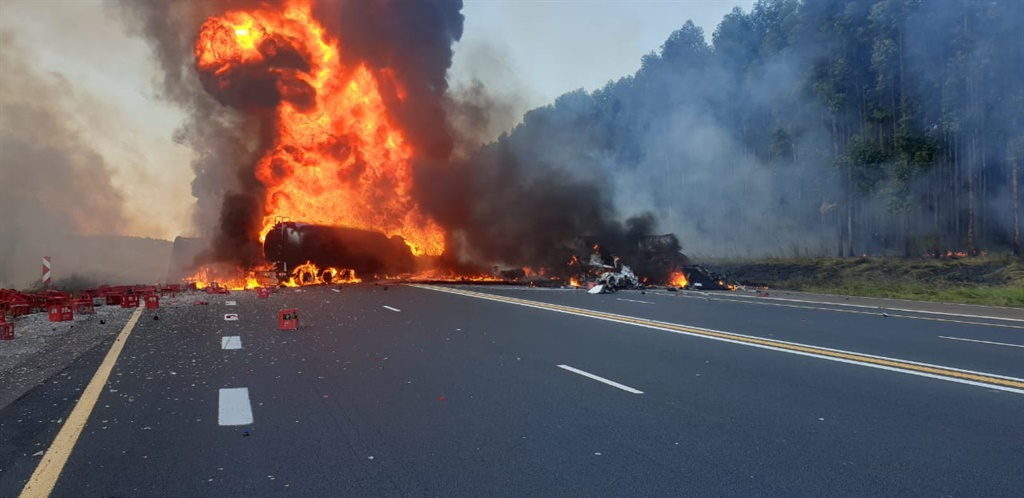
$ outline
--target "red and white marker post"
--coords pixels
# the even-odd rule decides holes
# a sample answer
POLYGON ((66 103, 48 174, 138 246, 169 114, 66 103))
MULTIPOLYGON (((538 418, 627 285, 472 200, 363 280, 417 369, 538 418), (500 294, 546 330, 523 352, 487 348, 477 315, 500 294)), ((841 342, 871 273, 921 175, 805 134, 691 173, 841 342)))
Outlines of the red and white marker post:
POLYGON ((52 274, 51 269, 51 258, 48 256, 44 256, 42 259, 42 281, 44 286, 48 288, 50 287, 52 274))

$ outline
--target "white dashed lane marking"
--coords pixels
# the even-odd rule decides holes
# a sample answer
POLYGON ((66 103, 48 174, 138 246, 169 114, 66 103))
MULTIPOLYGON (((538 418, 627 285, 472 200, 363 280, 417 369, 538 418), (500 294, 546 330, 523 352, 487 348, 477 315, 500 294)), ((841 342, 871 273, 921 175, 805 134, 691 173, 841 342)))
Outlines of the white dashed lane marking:
POLYGON ((567 365, 558 365, 558 368, 560 368, 597 381, 633 394, 643 394, 643 392, 633 388, 587 372, 567 365))
POLYGON ((646 301, 638 300, 622 298, 617 298, 617 300, 637 303, 648 304, 655 304, 657 303, 646 301))
POLYGON ((248 425, 253 423, 253 417, 248 388, 225 388, 219 390, 219 409, 218 420, 220 426, 229 426, 248 425))
POLYGON ((1018 344, 1013 344, 998 342, 978 340, 962 338, 942 336, 937 336, 940 338, 968 342, 980 343, 993 345, 1006 346, 1011 347, 1024 348, 1024 345, 1018 344))
POLYGON ((222 336, 221 346, 223 350, 230 350, 241 349, 242 347, 240 336, 222 336))

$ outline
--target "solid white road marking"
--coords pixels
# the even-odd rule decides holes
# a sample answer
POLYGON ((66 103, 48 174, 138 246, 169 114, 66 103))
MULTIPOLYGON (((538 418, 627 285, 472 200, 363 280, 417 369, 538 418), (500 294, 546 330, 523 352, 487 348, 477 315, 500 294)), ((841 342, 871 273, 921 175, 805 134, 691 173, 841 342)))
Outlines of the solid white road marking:
POLYGON ((1017 344, 1013 344, 997 342, 989 341, 977 340, 962 338, 942 336, 937 336, 940 338, 954 340, 969 342, 981 343, 995 345, 1007 346, 1011 347, 1024 348, 1024 345, 1017 344))
POLYGON ((336 289, 332 288, 331 290, 335 292, 340 292, 338 293, 342 292, 338 289, 336 289))
POLYGON ((224 320, 227 321, 237 321, 238 319, 238 315, 236 314, 225 314, 224 316, 224 320))
POLYGON ((617 298, 617 300, 637 303, 648 304, 655 304, 657 303, 647 301, 637 300, 622 298, 617 298))
POLYGON ((779 298, 758 298, 751 296, 736 295, 731 297, 743 298, 748 300, 712 297, 708 297, 705 293, 694 295, 680 294, 680 297, 691 299, 702 299, 711 301, 728 302, 769 306, 814 310, 844 313, 930 321, 1015 329, 1023 329, 1022 325, 981 322, 943 318, 887 313, 887 311, 905 311, 918 314, 925 314, 923 313, 970 317, 984 319, 1013 321, 1017 319, 969 315, 958 315, 945 313, 897 309, 835 303, 820 303, 813 301, 790 300, 779 298), (782 301, 791 301, 823 304, 833 306, 842 306, 869 309, 873 309, 874 311, 809 306, 800 304, 787 304, 779 302, 766 302, 771 299, 782 301))
POLYGON ((242 347, 240 336, 223 336, 222 339, 222 349, 226 350, 230 350, 241 349, 242 347))
POLYGON ((219 390, 219 413, 218 420, 220 426, 228 426, 247 425, 253 423, 253 416, 247 388, 225 388, 219 390))
POLYGON ((633 394, 643 394, 643 392, 633 388, 610 380, 564 364, 557 367, 597 381, 633 394))
POLYGON ((226 301, 225 305, 226 304, 228 306, 236 306, 236 301, 226 301))
POLYGON ((763 300, 784 301, 800 303, 806 303, 855 308, 870 309, 882 311, 893 311, 945 316, 950 316, 964 318, 985 319, 992 320, 1016 322, 1024 322, 1024 319, 1019 319, 1004 317, 981 315, 921 310, 883 306, 862 305, 847 303, 839 303, 790 298, 772 297, 759 298, 759 297, 740 294, 734 294, 727 297, 763 300))
POLYGON ((392 311, 396 312, 400 312, 401 310, 390 306, 384 305, 383 307, 392 311))

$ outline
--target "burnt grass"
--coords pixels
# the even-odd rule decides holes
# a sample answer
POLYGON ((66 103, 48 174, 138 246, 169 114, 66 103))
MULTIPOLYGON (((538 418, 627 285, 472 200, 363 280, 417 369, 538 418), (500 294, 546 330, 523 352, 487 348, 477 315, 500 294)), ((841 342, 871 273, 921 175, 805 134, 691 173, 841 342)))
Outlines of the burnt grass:
POLYGON ((975 258, 910 259, 873 257, 810 259, 712 260, 703 263, 710 270, 727 275, 729 281, 749 286, 765 286, 778 289, 839 294, 898 298, 1006 306, 1024 306, 1024 260, 1010 256, 992 256, 975 258))

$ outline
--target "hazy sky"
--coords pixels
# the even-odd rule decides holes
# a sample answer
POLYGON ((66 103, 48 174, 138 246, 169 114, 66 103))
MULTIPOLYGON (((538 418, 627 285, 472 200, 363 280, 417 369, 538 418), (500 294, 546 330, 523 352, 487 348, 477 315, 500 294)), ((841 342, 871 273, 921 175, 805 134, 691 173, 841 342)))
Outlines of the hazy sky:
MULTIPOLYGON (((58 82, 69 88, 67 98, 89 104, 74 107, 76 126, 83 139, 93 144, 111 166, 114 186, 124 190, 134 224, 121 234, 169 238, 189 232, 190 208, 195 203, 190 193, 190 151, 172 142, 172 134, 183 115, 155 98, 156 67, 143 40, 126 37, 117 17, 111 13, 111 6, 95 0, 0 0, 0 30, 14 36, 1 44, 0 50, 19 50, 41 78, 58 82)), ((496 94, 515 97, 521 110, 548 103, 560 94, 579 88, 592 90, 637 70, 642 55, 657 50, 670 33, 689 19, 703 27, 709 40, 716 24, 736 5, 748 11, 754 0, 590 1, 467 1, 462 13, 466 16, 464 37, 458 45, 450 78, 454 87, 477 78, 496 94)))
POLYGON ((523 92, 531 108, 550 102, 559 95, 580 88, 590 91, 639 70, 641 56, 653 51, 657 52, 669 35, 689 20, 702 27, 709 42, 713 31, 724 15, 737 6, 749 11, 755 0, 565 0, 555 1, 533 0, 467 0, 463 9, 465 17, 465 34, 455 48, 455 59, 450 75, 454 83, 477 77, 498 93, 523 92))

